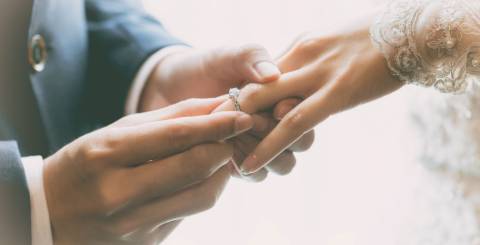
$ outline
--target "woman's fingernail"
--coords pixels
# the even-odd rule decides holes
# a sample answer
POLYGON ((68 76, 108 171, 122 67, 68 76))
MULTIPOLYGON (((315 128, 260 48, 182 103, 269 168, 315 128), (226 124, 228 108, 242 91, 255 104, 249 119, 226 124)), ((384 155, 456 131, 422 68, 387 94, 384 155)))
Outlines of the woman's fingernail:
POLYGON ((270 62, 266 61, 262 61, 254 65, 254 68, 257 72, 263 79, 268 78, 274 77, 280 75, 281 75, 280 71, 277 66, 270 62))
POLYGON ((236 134, 241 133, 253 127, 253 121, 250 115, 246 114, 242 114, 235 119, 235 132, 236 134))
POLYGON ((249 175, 254 173, 255 171, 254 167, 255 168, 257 164, 257 159, 255 155, 249 155, 243 162, 240 167, 240 169, 243 175, 249 175))

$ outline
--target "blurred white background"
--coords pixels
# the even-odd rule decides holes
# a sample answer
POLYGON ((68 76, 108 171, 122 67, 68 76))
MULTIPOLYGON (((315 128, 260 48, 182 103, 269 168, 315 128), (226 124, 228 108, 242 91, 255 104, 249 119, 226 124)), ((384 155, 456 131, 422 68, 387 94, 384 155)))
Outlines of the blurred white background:
MULTIPOLYGON (((175 231, 165 244, 172 245, 202 245, 206 244, 251 245, 275 244, 280 245, 308 244, 341 245, 366 244, 372 245, 401 244, 400 239, 412 213, 413 188, 411 174, 417 166, 412 161, 407 146, 411 145, 411 132, 406 123, 407 116, 406 96, 408 88, 384 99, 333 117, 317 128, 317 140, 312 151, 298 155, 298 165, 292 174, 286 177, 271 176, 265 183, 257 184, 246 183, 235 179, 229 185, 216 207, 209 212, 189 218, 175 231)), ((174 34, 196 47, 203 48, 250 43, 259 43, 268 48, 273 55, 278 55, 300 34, 309 30, 330 30, 356 19, 378 5, 382 1, 362 0, 205 0, 147 0, 146 5, 174 34)))

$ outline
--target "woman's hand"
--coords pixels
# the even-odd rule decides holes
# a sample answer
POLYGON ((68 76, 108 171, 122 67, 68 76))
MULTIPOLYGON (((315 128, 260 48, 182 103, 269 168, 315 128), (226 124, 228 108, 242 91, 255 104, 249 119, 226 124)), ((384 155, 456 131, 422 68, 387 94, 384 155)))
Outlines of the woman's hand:
MULTIPOLYGON (((280 107, 252 115, 254 123, 252 129, 230 140, 234 147, 234 155, 233 159, 237 166, 242 163, 249 154, 253 152, 258 145, 278 124, 279 120, 285 116, 292 109, 302 101, 295 99, 288 99, 281 102, 280 107)), ((243 178, 252 181, 257 182, 264 181, 270 172, 279 175, 287 175, 293 170, 296 164, 296 158, 294 153, 306 151, 312 146, 315 136, 313 130, 304 135, 287 149, 279 154, 267 165, 253 174, 247 175, 240 175, 237 171, 233 172, 234 176, 243 178)))
MULTIPOLYGON (((225 94, 231 87, 241 87, 248 83, 257 83, 261 84, 275 81, 282 75, 266 49, 258 45, 247 45, 233 48, 219 48, 207 51, 202 51, 189 48, 180 49, 169 55, 159 62, 148 80, 143 93, 139 108, 140 111, 148 111, 158 109, 177 102, 190 98, 216 97, 225 94)), ((265 111, 254 116, 255 124, 253 129, 233 140, 235 161, 241 163, 244 159, 278 123, 278 119, 282 117, 297 104, 299 100, 289 100, 282 104, 284 108, 273 118, 272 111, 265 111)), ((267 166, 254 175, 240 176, 255 182, 264 180, 270 172, 282 175, 288 174, 293 168, 296 162, 294 152, 307 150, 313 143, 314 133, 312 131, 287 150, 283 152, 267 166)))
MULTIPOLYGON (((280 153, 316 125, 333 114, 369 101, 389 93, 401 87, 402 83, 398 82, 390 73, 383 55, 372 44, 369 35, 370 21, 366 21, 358 26, 337 34, 325 36, 317 35, 312 35, 301 38, 278 62, 280 69, 284 75, 276 82, 265 84, 250 84, 243 88, 239 98, 242 110, 248 113, 252 113, 269 108, 286 98, 296 97, 304 101, 288 113, 272 131, 245 160, 242 165, 242 171, 246 174, 253 173, 276 157, 280 153)), ((216 110, 228 110, 234 107, 229 101, 216 110)), ((277 108, 284 107, 277 104, 277 108)))

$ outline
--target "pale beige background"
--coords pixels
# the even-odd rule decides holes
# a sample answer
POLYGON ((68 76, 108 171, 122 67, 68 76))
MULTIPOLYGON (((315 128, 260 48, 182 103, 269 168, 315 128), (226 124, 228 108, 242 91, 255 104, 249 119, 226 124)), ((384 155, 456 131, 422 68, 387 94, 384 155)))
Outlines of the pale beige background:
MULTIPOLYGON (((331 118, 317 128, 317 142, 310 152, 299 155, 297 169, 288 177, 274 176, 261 184, 251 184, 236 180, 232 181, 216 207, 207 213, 188 218, 167 241, 167 245, 264 245, 268 244, 283 245, 305 244, 346 245, 358 244, 379 245, 397 244, 403 228, 408 226, 406 215, 410 213, 412 193, 408 174, 413 166, 405 147, 411 144, 410 131, 406 123, 406 105, 405 94, 409 92, 404 90, 379 101, 331 118)), ((146 5, 173 33, 198 48, 209 48, 221 45, 233 45, 253 42, 263 44, 275 55, 280 54, 298 34, 314 29, 327 31, 349 22, 379 5, 380 1, 362 0, 205 0, 147 0, 146 5)))

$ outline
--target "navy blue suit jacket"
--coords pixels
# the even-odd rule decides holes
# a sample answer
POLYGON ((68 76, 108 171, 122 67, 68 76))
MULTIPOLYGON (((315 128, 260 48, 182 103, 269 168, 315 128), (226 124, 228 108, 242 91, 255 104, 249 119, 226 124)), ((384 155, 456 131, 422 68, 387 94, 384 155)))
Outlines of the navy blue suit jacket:
MULTIPOLYGON (((20 33, 22 42, 12 42, 11 47, 19 56, 24 56, 25 60, 16 65, 28 66, 26 50, 30 40, 36 35, 43 36, 48 56, 43 71, 27 74, 22 70, 9 69, 6 73, 13 73, 3 81, 0 73, 0 244, 27 244, 31 243, 29 196, 21 163, 20 156, 36 154, 47 156, 79 136, 115 120, 122 115, 128 90, 135 75, 142 63, 153 53, 164 47, 181 43, 168 34, 159 22, 146 13, 137 0, 70 0, 66 1, 46 0, 33 0, 33 7, 23 13, 13 13, 29 15, 31 20, 22 24, 29 25, 29 31, 20 33)), ((28 0, 5 0, 14 5, 19 1, 28 0)), ((9 58, 1 56, 7 52, 0 52, 0 61, 9 58)))

